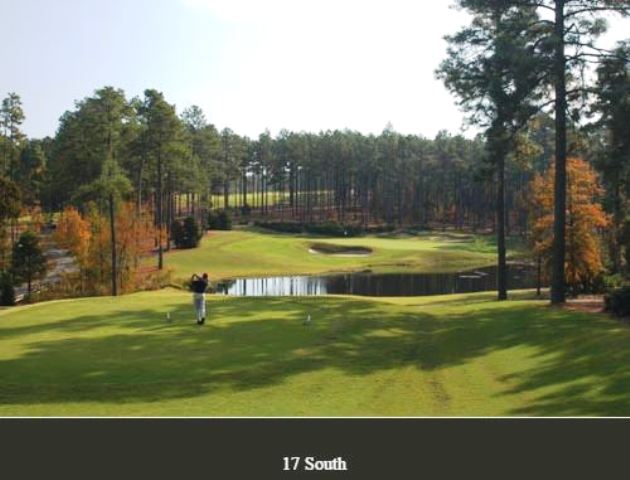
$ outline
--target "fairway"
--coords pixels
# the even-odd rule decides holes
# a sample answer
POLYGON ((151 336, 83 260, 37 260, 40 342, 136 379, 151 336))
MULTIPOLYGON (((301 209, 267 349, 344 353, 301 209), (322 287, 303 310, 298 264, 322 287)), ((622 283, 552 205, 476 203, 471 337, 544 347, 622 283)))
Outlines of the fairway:
POLYGON ((175 279, 188 278, 193 272, 207 271, 213 279, 247 276, 263 276, 368 270, 379 273, 392 272, 446 272, 463 270, 493 264, 496 258, 496 250, 490 237, 450 234, 435 234, 387 236, 370 236, 354 238, 329 238, 271 233, 267 231, 237 230, 225 232, 212 232, 203 239, 201 246, 197 249, 174 251, 166 256, 165 266, 173 269, 175 279), (364 257, 343 257, 309 253, 310 246, 316 243, 325 243, 336 245, 365 247, 374 251, 371 255, 364 257))
POLYGON ((544 302, 531 300, 530 293, 519 293, 511 303, 492 302, 494 294, 376 300, 345 297, 299 298, 210 298, 210 319, 204 328, 193 324, 190 295, 174 289, 113 298, 91 298, 54 302, 0 311, 0 415, 50 416, 100 415, 117 416, 285 416, 630 415, 629 328, 605 316, 551 309, 544 302), (302 325, 308 313, 314 318, 311 326, 302 325), (172 324, 165 321, 166 312, 172 313, 172 324))

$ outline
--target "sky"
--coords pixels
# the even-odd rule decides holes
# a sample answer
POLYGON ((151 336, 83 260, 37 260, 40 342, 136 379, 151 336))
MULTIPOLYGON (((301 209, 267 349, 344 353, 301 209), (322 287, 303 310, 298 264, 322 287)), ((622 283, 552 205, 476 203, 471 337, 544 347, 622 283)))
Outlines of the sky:
MULTIPOLYGON (((267 128, 274 136, 280 129, 312 131, 347 128, 367 133, 380 133, 389 122, 398 132, 433 137, 443 128, 457 134, 461 131, 463 116, 452 97, 433 73, 447 52, 443 36, 456 31, 469 20, 465 13, 452 9, 450 0, 423 1, 411 0, 0 0, 3 34, 0 51, 3 64, 0 79, 0 98, 13 91, 21 96, 26 117, 22 130, 32 138, 55 134, 59 117, 77 101, 108 85, 123 89, 128 97, 140 96, 147 87, 160 90, 179 112, 191 105, 199 105, 216 128, 228 127, 242 135, 256 137, 267 128)), ((608 44, 625 34, 628 23, 614 22, 608 44)))

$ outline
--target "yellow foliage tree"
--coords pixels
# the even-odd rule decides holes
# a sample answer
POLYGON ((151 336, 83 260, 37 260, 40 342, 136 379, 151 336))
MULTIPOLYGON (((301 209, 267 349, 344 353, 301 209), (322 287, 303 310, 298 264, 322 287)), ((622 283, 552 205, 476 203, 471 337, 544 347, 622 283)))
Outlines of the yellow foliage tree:
MULTIPOLYGON (((567 163, 567 208, 565 281, 575 294, 585 287, 604 270, 599 232, 610 224, 609 216, 604 212, 598 200, 603 193, 596 173, 586 161, 578 158, 568 158, 567 163)), ((534 178, 531 185, 532 197, 531 213, 533 218, 533 236, 534 252, 548 263, 551 257, 553 237, 554 205, 554 188, 555 168, 553 164, 548 171, 534 178)))

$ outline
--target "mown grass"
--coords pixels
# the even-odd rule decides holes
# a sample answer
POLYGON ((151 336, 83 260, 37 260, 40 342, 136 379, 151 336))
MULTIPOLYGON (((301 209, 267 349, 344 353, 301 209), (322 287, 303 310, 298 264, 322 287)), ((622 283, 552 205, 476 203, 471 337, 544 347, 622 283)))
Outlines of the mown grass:
MULTIPOLYGON (((280 204, 287 204, 289 199, 289 194, 285 192, 277 192, 269 192, 265 201, 267 206, 271 207, 280 204)), ((252 208, 258 208, 262 206, 261 196, 259 194, 249 193, 246 196, 246 203, 252 208)), ((214 208, 220 209, 224 207, 224 202, 225 198, 223 194, 211 195, 211 203, 214 208)), ((242 194, 238 193, 231 193, 228 197, 229 206, 233 207, 236 205, 241 205, 243 200, 242 194)))
MULTIPOLYGON (((289 192, 275 191, 270 191, 263 200, 259 192, 255 193, 248 192, 246 196, 246 202, 249 207, 254 208, 259 208, 263 206, 263 203, 269 207, 273 207, 279 205, 289 206, 290 196, 289 192)), ((224 207, 225 198, 223 194, 215 194, 210 197, 212 208, 221 209, 224 207)), ((228 196, 228 202, 230 207, 241 206, 243 201, 242 193, 230 193, 228 196)), ((306 192, 300 192, 296 193, 296 197, 306 197, 310 195, 317 196, 325 195, 327 192, 323 190, 318 192, 314 192, 310 194, 306 192)))
POLYGON ((189 294, 170 290, 119 297, 61 301, 0 311, 0 415, 283 416, 630 415, 630 329, 606 316, 552 309, 528 293, 515 294, 513 302, 493 302, 494 293, 420 298, 380 299, 341 297, 295 298, 241 298, 213 297, 209 302, 209 322, 202 328, 193 324, 189 294), (314 318, 311 326, 302 325, 307 314, 314 318), (166 312, 172 313, 172 324, 165 321, 166 312))
POLYGON ((393 272, 449 272, 494 264, 496 250, 490 237, 452 234, 439 234, 375 236, 356 238, 330 238, 277 234, 266 231, 237 230, 228 232, 212 232, 203 239, 200 248, 173 252, 166 256, 166 265, 173 270, 175 279, 187 278, 192 272, 207 271, 213 279, 247 276, 263 276, 368 270, 380 273, 393 272), (309 247, 315 243, 348 246, 365 247, 373 251, 372 255, 365 257, 342 257, 309 253, 309 247))

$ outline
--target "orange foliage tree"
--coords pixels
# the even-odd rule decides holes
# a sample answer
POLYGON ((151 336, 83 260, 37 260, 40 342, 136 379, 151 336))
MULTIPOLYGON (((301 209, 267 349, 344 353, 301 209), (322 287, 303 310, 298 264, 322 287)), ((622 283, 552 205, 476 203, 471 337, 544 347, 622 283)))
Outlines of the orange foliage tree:
POLYGON ((116 246, 118 262, 118 280, 122 291, 130 291, 135 289, 136 274, 140 265, 141 257, 149 255, 152 249, 156 232, 153 221, 153 216, 146 210, 138 213, 134 203, 124 203, 118 209, 116 220, 116 246))
POLYGON ((81 266, 85 266, 91 235, 90 226, 88 222, 82 217, 77 209, 73 207, 67 207, 62 213, 60 217, 54 234, 54 238, 58 245, 69 250, 74 255, 81 266))
POLYGON ((74 256, 78 265, 79 269, 80 290, 83 291, 85 286, 84 282, 88 273, 88 254, 92 236, 91 230, 89 222, 84 219, 76 208, 72 207, 68 207, 63 210, 57 223, 56 229, 53 236, 56 243, 60 246, 70 251, 74 256))
MULTIPOLYGON (((81 290, 88 286, 88 293, 104 294, 109 290, 112 269, 110 252, 111 240, 109 218, 99 210, 95 203, 89 203, 83 216, 77 209, 70 207, 65 209, 60 217, 55 234, 56 242, 73 253, 80 267, 81 290)), ((117 262, 118 268, 117 281, 121 291, 126 292, 133 291, 136 287, 137 274, 142 256, 150 255, 156 233, 151 214, 144 211, 137 212, 135 205, 131 203, 124 203, 118 208, 115 220, 117 232, 116 241, 117 262)))
MULTIPOLYGON (((597 200, 604 194, 596 173, 586 161, 578 158, 568 158, 567 163, 567 207, 565 280, 574 295, 586 287, 604 270, 599 232, 609 225, 609 218, 597 200)), ((552 165, 547 172, 534 178, 531 185, 532 197, 531 213, 533 218, 532 237, 535 255, 549 263, 551 257, 553 238, 554 206, 554 189, 555 167, 552 165)))

